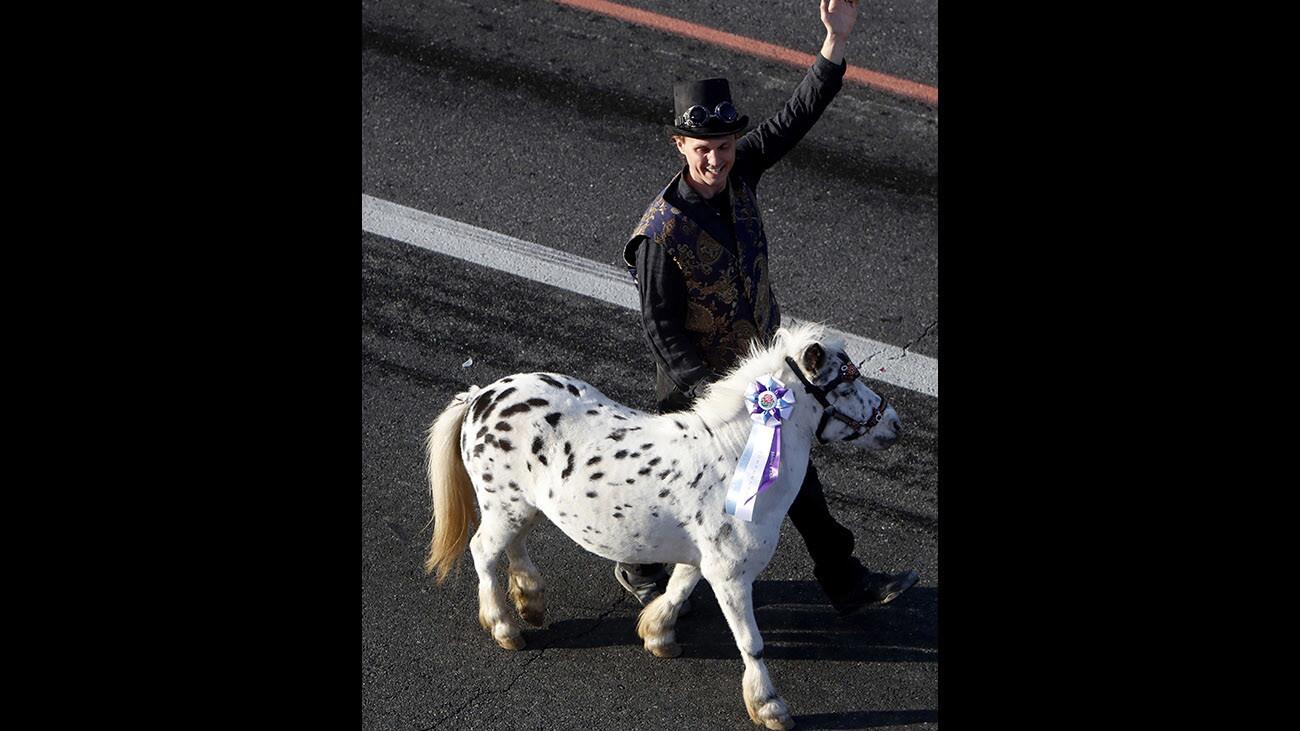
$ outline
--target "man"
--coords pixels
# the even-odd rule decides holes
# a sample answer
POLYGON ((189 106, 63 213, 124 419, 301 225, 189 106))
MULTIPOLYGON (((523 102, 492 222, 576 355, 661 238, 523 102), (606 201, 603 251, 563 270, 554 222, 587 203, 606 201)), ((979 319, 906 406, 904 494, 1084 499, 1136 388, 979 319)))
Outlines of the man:
MULTIPOLYGON (((686 409, 700 392, 747 353, 752 338, 768 343, 780 323, 780 311, 771 291, 767 265, 767 244, 754 192, 761 175, 789 151, 808 132, 841 87, 846 65, 843 59, 848 36, 857 18, 856 0, 821 0, 821 18, 827 32, 820 54, 782 111, 745 134, 749 120, 735 109, 726 79, 711 79, 674 85, 675 118, 670 128, 674 143, 686 162, 684 168, 652 202, 625 247, 624 258, 639 286, 643 322, 657 365, 656 392, 660 413, 686 409)), ((917 581, 915 570, 892 576, 868 571, 853 555, 854 535, 830 516, 816 471, 810 462, 804 482, 788 514, 815 561, 814 575, 839 614, 847 615, 871 605, 891 601, 917 581)), ((644 606, 661 592, 667 575, 662 565, 615 564, 615 577, 644 606)))

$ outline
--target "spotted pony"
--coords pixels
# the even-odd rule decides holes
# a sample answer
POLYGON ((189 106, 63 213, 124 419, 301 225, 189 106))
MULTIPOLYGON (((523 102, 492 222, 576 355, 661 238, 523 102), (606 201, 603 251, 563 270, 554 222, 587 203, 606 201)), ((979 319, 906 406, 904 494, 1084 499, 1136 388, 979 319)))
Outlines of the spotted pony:
POLYGON ((636 628, 648 651, 662 658, 681 654, 674 632, 679 609, 701 577, 708 579, 743 656, 742 695, 752 721, 774 730, 794 727, 787 705, 778 694, 767 671, 752 605, 752 583, 774 555, 782 522, 805 476, 812 441, 838 441, 869 450, 885 449, 898 439, 901 427, 897 414, 860 379, 839 338, 830 338, 820 325, 801 324, 778 330, 770 347, 755 346, 737 367, 705 390, 691 410, 658 415, 632 409, 612 400, 586 382, 553 373, 516 374, 457 395, 430 428, 427 441, 428 475, 433 501, 434 530, 425 567, 441 584, 469 544, 478 578, 480 623, 503 649, 524 648, 521 630, 507 609, 507 591, 496 577, 503 557, 507 559, 508 594, 523 621, 541 626, 545 609, 544 582, 524 543, 541 513, 582 547, 613 562, 676 564, 665 593, 643 608, 636 628), (750 523, 724 512, 725 495, 752 423, 742 397, 748 385, 772 373, 795 392, 796 406, 782 427, 780 477, 758 500, 750 523), (477 502, 480 524, 470 540, 477 502))

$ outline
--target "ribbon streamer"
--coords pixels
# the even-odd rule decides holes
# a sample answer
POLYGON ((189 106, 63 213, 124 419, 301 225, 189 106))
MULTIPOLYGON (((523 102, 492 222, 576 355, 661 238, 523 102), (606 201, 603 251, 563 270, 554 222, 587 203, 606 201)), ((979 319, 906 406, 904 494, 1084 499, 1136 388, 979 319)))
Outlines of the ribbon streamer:
POLYGON ((791 415, 795 401, 794 394, 773 374, 748 386, 744 398, 753 423, 749 437, 740 457, 728 490, 724 509, 726 513, 751 523, 758 496, 772 485, 779 475, 781 424, 791 415))

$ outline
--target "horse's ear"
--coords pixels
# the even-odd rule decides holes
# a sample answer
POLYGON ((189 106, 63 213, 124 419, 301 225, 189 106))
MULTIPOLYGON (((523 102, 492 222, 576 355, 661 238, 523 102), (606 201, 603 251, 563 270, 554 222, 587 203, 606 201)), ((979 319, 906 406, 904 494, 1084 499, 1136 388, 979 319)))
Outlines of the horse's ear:
POLYGON ((801 364, 811 377, 815 377, 820 371, 825 362, 825 350, 817 343, 813 343, 804 349, 801 359, 801 364))

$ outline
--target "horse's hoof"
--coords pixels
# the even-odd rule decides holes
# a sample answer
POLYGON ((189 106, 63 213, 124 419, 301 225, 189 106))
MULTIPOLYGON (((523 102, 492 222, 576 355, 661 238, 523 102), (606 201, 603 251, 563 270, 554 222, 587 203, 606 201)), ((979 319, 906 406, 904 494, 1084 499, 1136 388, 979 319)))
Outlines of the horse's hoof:
POLYGON ((507 650, 520 650, 527 646, 522 636, 517 636, 510 636, 496 639, 499 646, 507 650))
POLYGON ((755 724, 769 729, 785 731, 794 728, 795 724, 783 702, 768 702, 758 709, 754 709, 747 704, 747 709, 751 719, 755 724))
POLYGON ((678 642, 669 642, 667 643, 646 643, 645 649, 656 657, 663 658, 672 658, 680 656, 684 650, 678 642))

